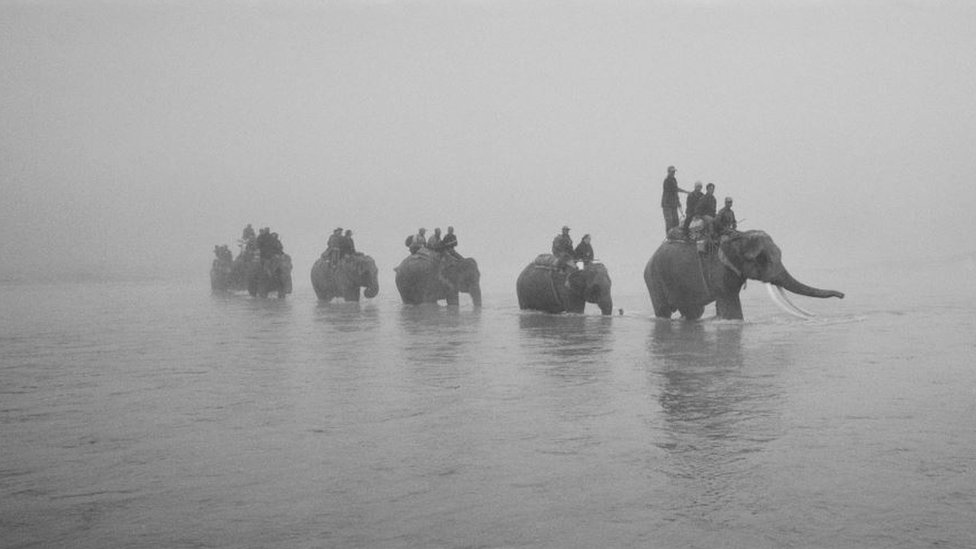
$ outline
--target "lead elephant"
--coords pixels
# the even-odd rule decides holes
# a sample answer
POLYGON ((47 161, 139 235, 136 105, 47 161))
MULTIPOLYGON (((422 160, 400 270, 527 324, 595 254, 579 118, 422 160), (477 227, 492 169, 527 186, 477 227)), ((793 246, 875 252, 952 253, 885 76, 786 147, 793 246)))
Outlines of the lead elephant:
POLYGON ((447 254, 443 254, 426 249, 421 249, 403 260, 396 269, 395 282, 403 302, 407 304, 435 303, 440 300, 446 300, 448 305, 459 305, 459 293, 469 293, 474 307, 481 307, 482 301, 480 285, 480 272, 476 261, 472 257, 459 259, 447 254))
POLYGON ((774 295, 774 301, 795 313, 805 317, 810 315, 791 304, 783 293, 783 289, 799 295, 818 298, 845 297, 842 292, 814 288, 801 283, 792 277, 782 263, 780 250, 766 232, 756 230, 728 235, 705 253, 699 253, 695 242, 673 239, 666 240, 651 257, 644 270, 644 277, 657 318, 669 318, 677 310, 685 319, 699 319, 707 305, 715 301, 717 317, 725 319, 743 319, 739 293, 748 278, 772 284, 778 293, 774 295))
POLYGON ((374 298, 379 292, 378 277, 378 270, 374 260, 368 255, 353 255, 344 257, 333 267, 332 263, 324 257, 320 257, 313 265, 311 271, 311 280, 313 288, 319 300, 330 301, 335 298, 340 297, 347 301, 359 301, 360 295, 360 288, 365 288, 364 295, 368 298, 374 298))
POLYGON ((587 302, 597 304, 603 315, 612 315, 613 303, 611 293, 611 280, 605 266, 600 263, 592 263, 581 269, 572 270, 560 262, 552 254, 541 254, 523 270, 516 281, 516 289, 520 308, 555 313, 567 312, 574 313, 583 313, 587 302))
POLYGON ((292 265, 290 256, 286 254, 277 254, 268 259, 253 262, 247 277, 247 288, 250 295, 265 298, 272 292, 276 292, 279 299, 283 298, 292 291, 292 279, 291 275, 292 265))

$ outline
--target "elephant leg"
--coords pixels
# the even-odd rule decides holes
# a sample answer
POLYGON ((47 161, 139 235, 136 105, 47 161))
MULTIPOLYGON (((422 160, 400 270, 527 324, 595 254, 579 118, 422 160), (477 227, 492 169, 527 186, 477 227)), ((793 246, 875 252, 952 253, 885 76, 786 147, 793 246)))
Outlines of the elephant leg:
POLYGON ((688 305, 679 307, 679 311, 684 318, 688 320, 696 320, 700 319, 704 312, 705 305, 688 305))
POLYGON ((655 316, 659 318, 666 319, 670 319, 674 311, 674 309, 669 305, 656 305, 655 303, 654 308, 655 316))
POLYGON ((737 293, 733 295, 719 298, 716 301, 716 312, 717 316, 723 319, 738 320, 742 320, 743 318, 740 299, 737 293))

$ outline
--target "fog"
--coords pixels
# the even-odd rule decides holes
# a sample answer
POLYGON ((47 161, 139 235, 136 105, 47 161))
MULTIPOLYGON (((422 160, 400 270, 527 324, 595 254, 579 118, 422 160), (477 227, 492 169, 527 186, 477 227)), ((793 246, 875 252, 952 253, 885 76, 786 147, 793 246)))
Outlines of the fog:
MULTIPOLYGON (((832 268, 914 258, 929 260, 973 253, 976 158, 976 6, 967 2, 521 2, 509 1, 303 2, 5 2, 0 3, 0 251, 0 280, 71 277, 207 277, 214 244, 232 245, 246 223, 278 232, 295 265, 295 285, 308 285, 308 272, 334 227, 352 228, 357 248, 373 256, 380 267, 382 292, 393 292, 393 267, 407 254, 403 239, 419 227, 456 227, 460 253, 478 258, 486 291, 513 292, 516 275, 536 254, 545 253, 562 225, 570 225, 575 242, 589 232, 619 291, 641 291, 643 266, 662 239, 661 186, 668 165, 676 165, 679 186, 689 190, 696 180, 716 183, 718 199, 732 195, 741 229, 766 229, 783 250, 785 263, 800 278, 832 268)), ((843 280, 811 279, 810 283, 843 289, 843 280)))

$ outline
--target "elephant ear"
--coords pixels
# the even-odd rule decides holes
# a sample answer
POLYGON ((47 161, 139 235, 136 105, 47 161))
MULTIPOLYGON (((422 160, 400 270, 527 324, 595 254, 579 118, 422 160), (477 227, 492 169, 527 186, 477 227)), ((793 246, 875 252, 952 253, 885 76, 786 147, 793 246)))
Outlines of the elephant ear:
POLYGON ((577 270, 569 273, 568 278, 568 282, 573 291, 584 292, 588 283, 588 278, 586 272, 577 270))

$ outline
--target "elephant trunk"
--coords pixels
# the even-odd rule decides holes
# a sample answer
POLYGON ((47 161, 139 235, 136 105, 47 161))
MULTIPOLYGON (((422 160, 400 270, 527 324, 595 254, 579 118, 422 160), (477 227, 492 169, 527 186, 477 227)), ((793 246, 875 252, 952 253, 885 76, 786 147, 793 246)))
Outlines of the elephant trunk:
POLYGON ((364 294, 365 298, 373 298, 379 293, 378 273, 375 268, 369 271, 368 276, 367 284, 365 285, 364 294))
POLYGON ((605 298, 600 300, 597 304, 601 311, 601 315, 611 315, 613 312, 613 302, 611 297, 608 294, 605 298))
POLYGON ((477 284, 470 287, 468 292, 472 300, 474 307, 482 307, 482 297, 480 288, 477 284))
POLYGON ((817 298, 827 298, 831 297, 844 298, 844 293, 833 290, 825 290, 808 286, 796 280, 789 272, 784 270, 780 275, 769 281, 771 283, 787 290, 794 294, 817 298))

